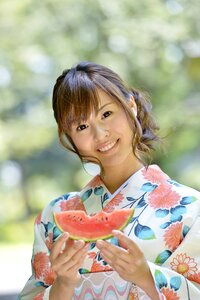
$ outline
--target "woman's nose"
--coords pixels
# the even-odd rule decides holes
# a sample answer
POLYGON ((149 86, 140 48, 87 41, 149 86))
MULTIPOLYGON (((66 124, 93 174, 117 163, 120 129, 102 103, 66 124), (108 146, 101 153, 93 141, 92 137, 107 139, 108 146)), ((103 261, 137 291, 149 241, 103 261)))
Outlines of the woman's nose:
POLYGON ((94 135, 95 141, 97 141, 98 142, 103 140, 109 136, 109 132, 108 129, 103 126, 99 125, 95 127, 94 135))

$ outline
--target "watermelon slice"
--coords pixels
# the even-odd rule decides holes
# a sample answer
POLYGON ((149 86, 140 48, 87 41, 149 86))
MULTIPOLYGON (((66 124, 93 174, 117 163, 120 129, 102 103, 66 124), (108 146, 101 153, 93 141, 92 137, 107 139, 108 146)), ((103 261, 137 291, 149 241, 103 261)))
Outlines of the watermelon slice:
POLYGON ((133 207, 130 209, 124 209, 116 210, 110 213, 105 212, 101 211, 96 214, 91 216, 87 215, 84 211, 80 210, 71 210, 54 213, 54 219, 57 226, 61 232, 68 232, 71 239, 79 240, 79 239, 83 240, 87 242, 95 241, 99 239, 107 239, 112 237, 112 230, 121 230, 125 228, 128 224, 132 218, 134 211, 133 207))

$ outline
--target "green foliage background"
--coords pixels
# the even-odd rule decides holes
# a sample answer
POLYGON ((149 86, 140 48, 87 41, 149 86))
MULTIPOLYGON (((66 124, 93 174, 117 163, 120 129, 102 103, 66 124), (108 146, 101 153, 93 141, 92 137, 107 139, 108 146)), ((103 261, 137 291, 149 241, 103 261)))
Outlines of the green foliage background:
POLYGON ((0 234, 1 242, 31 242, 33 237, 32 226, 36 214, 52 199, 66 192, 79 189, 85 184, 89 177, 81 167, 78 159, 65 151, 58 143, 57 130, 51 107, 51 95, 55 80, 62 71, 80 60, 89 60, 106 65, 116 71, 129 84, 148 91, 152 99, 154 113, 161 128, 161 136, 165 136, 166 152, 156 149, 155 160, 172 178, 200 190, 200 83, 200 30, 199 11, 200 5, 198 0, 183 1, 169 0, 165 1, 153 0, 95 0, 43 0, 1 0, 0 5, 0 30, 1 34, 0 61, 0 234))

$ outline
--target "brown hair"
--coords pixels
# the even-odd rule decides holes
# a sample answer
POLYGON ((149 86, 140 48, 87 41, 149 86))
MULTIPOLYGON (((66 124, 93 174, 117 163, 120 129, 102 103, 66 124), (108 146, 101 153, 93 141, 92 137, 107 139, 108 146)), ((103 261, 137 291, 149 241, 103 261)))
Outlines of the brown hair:
POLYGON ((159 140, 159 139, 155 132, 159 129, 154 120, 151 114, 151 104, 147 95, 144 93, 134 88, 128 88, 117 74, 107 67, 90 62, 80 62, 80 63, 71 68, 66 70, 58 77, 53 90, 53 104, 54 116, 58 125, 58 131, 60 142, 64 147, 78 155, 82 161, 86 160, 92 161, 92 159, 81 157, 70 136, 70 129, 73 122, 87 119, 93 109, 96 111, 99 106, 98 88, 102 90, 117 101, 122 106, 132 123, 134 132, 133 139, 133 152, 141 161, 143 154, 148 154, 151 159, 151 151, 153 148, 153 142, 159 140), (131 94, 134 98, 137 106, 137 117, 134 116, 128 104, 131 94))

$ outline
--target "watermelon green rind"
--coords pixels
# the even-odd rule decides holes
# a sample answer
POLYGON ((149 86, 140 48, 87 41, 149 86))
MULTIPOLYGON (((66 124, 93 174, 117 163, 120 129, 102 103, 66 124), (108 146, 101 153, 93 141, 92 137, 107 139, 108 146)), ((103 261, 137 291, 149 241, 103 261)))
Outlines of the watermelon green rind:
MULTIPOLYGON (((113 237, 112 231, 113 229, 122 231, 129 223, 130 222, 132 218, 134 213, 134 209, 132 208, 127 210, 131 211, 130 212, 128 216, 124 222, 122 223, 120 227, 112 229, 109 234, 104 234, 106 235, 88 237, 84 236, 84 232, 82 235, 76 235, 69 232, 69 235, 71 239, 76 240, 83 240, 86 242, 94 242, 98 240, 103 240, 108 239, 113 237)), ((54 218, 56 225, 62 233, 63 232, 65 231, 59 223, 59 222, 57 219, 57 214, 59 215, 59 213, 55 213, 54 214, 54 218)), ((79 211, 73 210, 74 214, 83 213, 87 216, 84 211, 79 211)), ((110 216, 113 214, 111 213, 106 213, 110 216)), ((120 210, 117 211, 123 211, 121 212, 125 211, 122 209, 120 210)), ((95 215, 98 216, 98 213, 95 215)), ((116 212, 115 210, 113 213, 116 212)), ((102 213, 106 214, 105 212, 102 213)), ((67 211, 66 212, 67 214, 67 211)), ((100 225, 101 227, 101 224, 100 225)))

